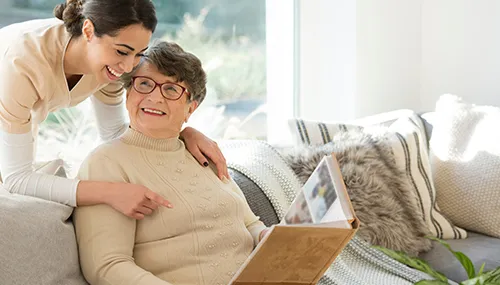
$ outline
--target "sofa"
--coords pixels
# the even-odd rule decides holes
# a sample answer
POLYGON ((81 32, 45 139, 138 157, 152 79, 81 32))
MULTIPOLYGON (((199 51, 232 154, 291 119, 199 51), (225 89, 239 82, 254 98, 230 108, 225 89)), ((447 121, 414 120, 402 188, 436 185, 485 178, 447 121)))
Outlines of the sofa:
MULTIPOLYGON (((500 267, 500 239, 483 234, 471 231, 467 231, 467 238, 463 239, 446 239, 453 250, 462 252, 470 258, 474 265, 477 272, 483 263, 487 264, 483 270, 490 270, 500 267)), ((279 219, 270 202, 265 195, 254 182, 236 170, 230 168, 230 173, 242 189, 252 210, 264 221, 266 225, 270 225, 278 223, 279 219)), ((436 270, 446 275, 449 279, 459 283, 460 281, 467 280, 467 274, 461 265, 459 260, 445 247, 434 240, 431 251, 421 253, 419 257, 427 262, 436 270)), ((399 116, 413 112, 410 110, 397 110, 358 119, 351 123, 364 126, 371 125, 387 125, 397 120, 399 116)), ((434 112, 417 114, 424 123, 426 135, 427 139, 431 140, 433 128, 434 112)), ((280 146, 277 148, 285 148, 288 146, 280 146)))
MULTIPOLYGON (((29 284, 52 285, 72 285, 87 284, 81 274, 78 262, 75 237, 71 221, 72 208, 33 198, 10 194, 4 190, 0 190, 0 266, 0 284, 5 285, 29 284)), ((500 266, 500 239, 469 231, 467 239, 447 240, 454 250, 461 251, 469 256, 477 269, 485 262, 487 270, 500 266)), ((229 171, 232 177, 242 190, 251 208, 267 226, 279 223, 279 215, 266 193, 259 186, 258 180, 264 177, 249 177, 237 168, 230 165, 229 171)), ((435 243, 432 250, 421 254, 421 258, 427 261, 437 270, 446 275, 449 279, 457 282, 467 279, 465 271, 461 267, 459 261, 444 247, 435 243)), ((361 125, 383 125, 393 121, 400 115, 402 111, 396 111, 363 118, 355 122, 361 125)), ((428 139, 432 136, 434 120, 433 113, 419 114, 423 120, 428 139)), ((65 175, 60 167, 56 167, 58 175, 65 175)), ((282 149, 282 145, 275 148, 282 149)))

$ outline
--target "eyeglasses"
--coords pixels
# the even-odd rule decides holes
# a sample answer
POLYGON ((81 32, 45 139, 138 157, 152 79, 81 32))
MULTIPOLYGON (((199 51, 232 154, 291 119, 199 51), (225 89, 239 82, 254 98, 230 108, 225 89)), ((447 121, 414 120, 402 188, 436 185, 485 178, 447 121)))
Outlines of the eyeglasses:
POLYGON ((141 76, 132 77, 132 85, 135 90, 139 93, 144 94, 150 94, 155 90, 158 85, 162 95, 165 99, 174 101, 180 99, 185 92, 188 96, 189 93, 184 86, 171 82, 167 82, 160 84, 156 82, 152 79, 148 77, 141 76))

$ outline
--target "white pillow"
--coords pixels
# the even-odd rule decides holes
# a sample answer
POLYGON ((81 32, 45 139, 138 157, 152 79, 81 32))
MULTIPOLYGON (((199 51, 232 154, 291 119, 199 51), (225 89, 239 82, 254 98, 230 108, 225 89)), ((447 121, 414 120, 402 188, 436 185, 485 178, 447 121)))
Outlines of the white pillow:
POLYGON ((443 212, 456 224, 469 230, 493 236, 500 238, 500 108, 489 106, 480 106, 467 103, 457 96, 449 95, 444 95, 437 101, 434 124, 433 133, 430 143, 432 168, 437 191, 437 200, 443 212))
MULTIPOLYGON (((412 113, 401 117, 390 124, 389 130, 394 134, 390 143, 396 158, 396 164, 405 172, 419 199, 417 202, 423 214, 423 218, 433 236, 444 239, 461 239, 467 237, 467 232, 456 226, 442 214, 436 202, 436 192, 431 173, 427 141, 422 120, 417 114, 412 113)), ((325 122, 310 121, 298 119, 293 119, 288 122, 297 144, 314 145, 323 144, 330 141, 335 134, 341 131, 346 131, 353 128, 363 129, 363 127, 354 125, 325 122), (324 135, 328 132, 328 136, 324 135)))

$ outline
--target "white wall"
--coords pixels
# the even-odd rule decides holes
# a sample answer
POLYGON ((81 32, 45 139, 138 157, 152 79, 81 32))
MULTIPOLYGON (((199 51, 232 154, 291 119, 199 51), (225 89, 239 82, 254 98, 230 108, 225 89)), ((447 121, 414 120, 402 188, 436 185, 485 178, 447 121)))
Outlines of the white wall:
POLYGON ((413 108, 420 104, 419 96, 420 92, 421 48, 421 1, 415 0, 357 0, 356 19, 356 81, 355 118, 401 108, 413 108))
POLYGON ((299 84, 300 96, 298 114, 303 117, 315 120, 336 120, 354 116, 355 98, 356 90, 355 73, 356 49, 355 51, 356 37, 356 1, 334 0, 300 0, 299 33, 299 59, 299 84))
POLYGON ((301 0, 299 24, 300 28, 300 104, 299 117, 315 120, 346 120, 401 108, 411 108, 420 102, 419 96, 420 88, 419 84, 421 56, 421 1, 383 0, 359 0, 355 1, 333 0, 301 0))
POLYGON ((472 103, 500 106, 500 0, 423 0, 422 27, 422 74, 421 109, 426 110, 433 110, 437 99, 442 93, 453 93, 472 103))
POLYGON ((301 0, 300 31, 300 116, 308 119, 327 120, 346 120, 402 108, 426 111, 433 110, 437 99, 444 93, 454 93, 473 103, 500 106, 500 0, 372 0, 301 0))

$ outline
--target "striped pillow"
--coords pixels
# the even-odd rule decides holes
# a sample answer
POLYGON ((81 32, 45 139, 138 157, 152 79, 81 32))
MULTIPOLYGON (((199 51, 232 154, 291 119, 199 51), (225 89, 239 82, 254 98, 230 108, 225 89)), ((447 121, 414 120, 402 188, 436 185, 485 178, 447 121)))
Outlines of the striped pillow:
POLYGON ((317 121, 308 121, 301 119, 292 119, 287 122, 292 133, 292 137, 297 145, 320 145, 325 144, 331 141, 332 136, 341 131, 347 131, 353 129, 360 129, 363 127, 354 125, 339 123, 325 123, 317 121))
MULTIPOLYGON (((429 228, 433 236, 444 239, 462 239, 467 237, 467 231, 453 225, 453 223, 442 214, 436 202, 436 193, 431 173, 428 150, 428 142, 425 133, 425 129, 422 121, 416 113, 411 115, 402 117, 391 123, 387 130, 393 135, 388 143, 390 143, 393 150, 397 165, 405 172, 410 183, 414 188, 419 199, 417 202, 423 214, 423 217, 429 228)), ((305 145, 320 145, 330 142, 337 133, 354 129, 362 129, 366 127, 337 123, 326 123, 294 119, 289 121, 289 125, 294 136, 296 144, 305 145)))

